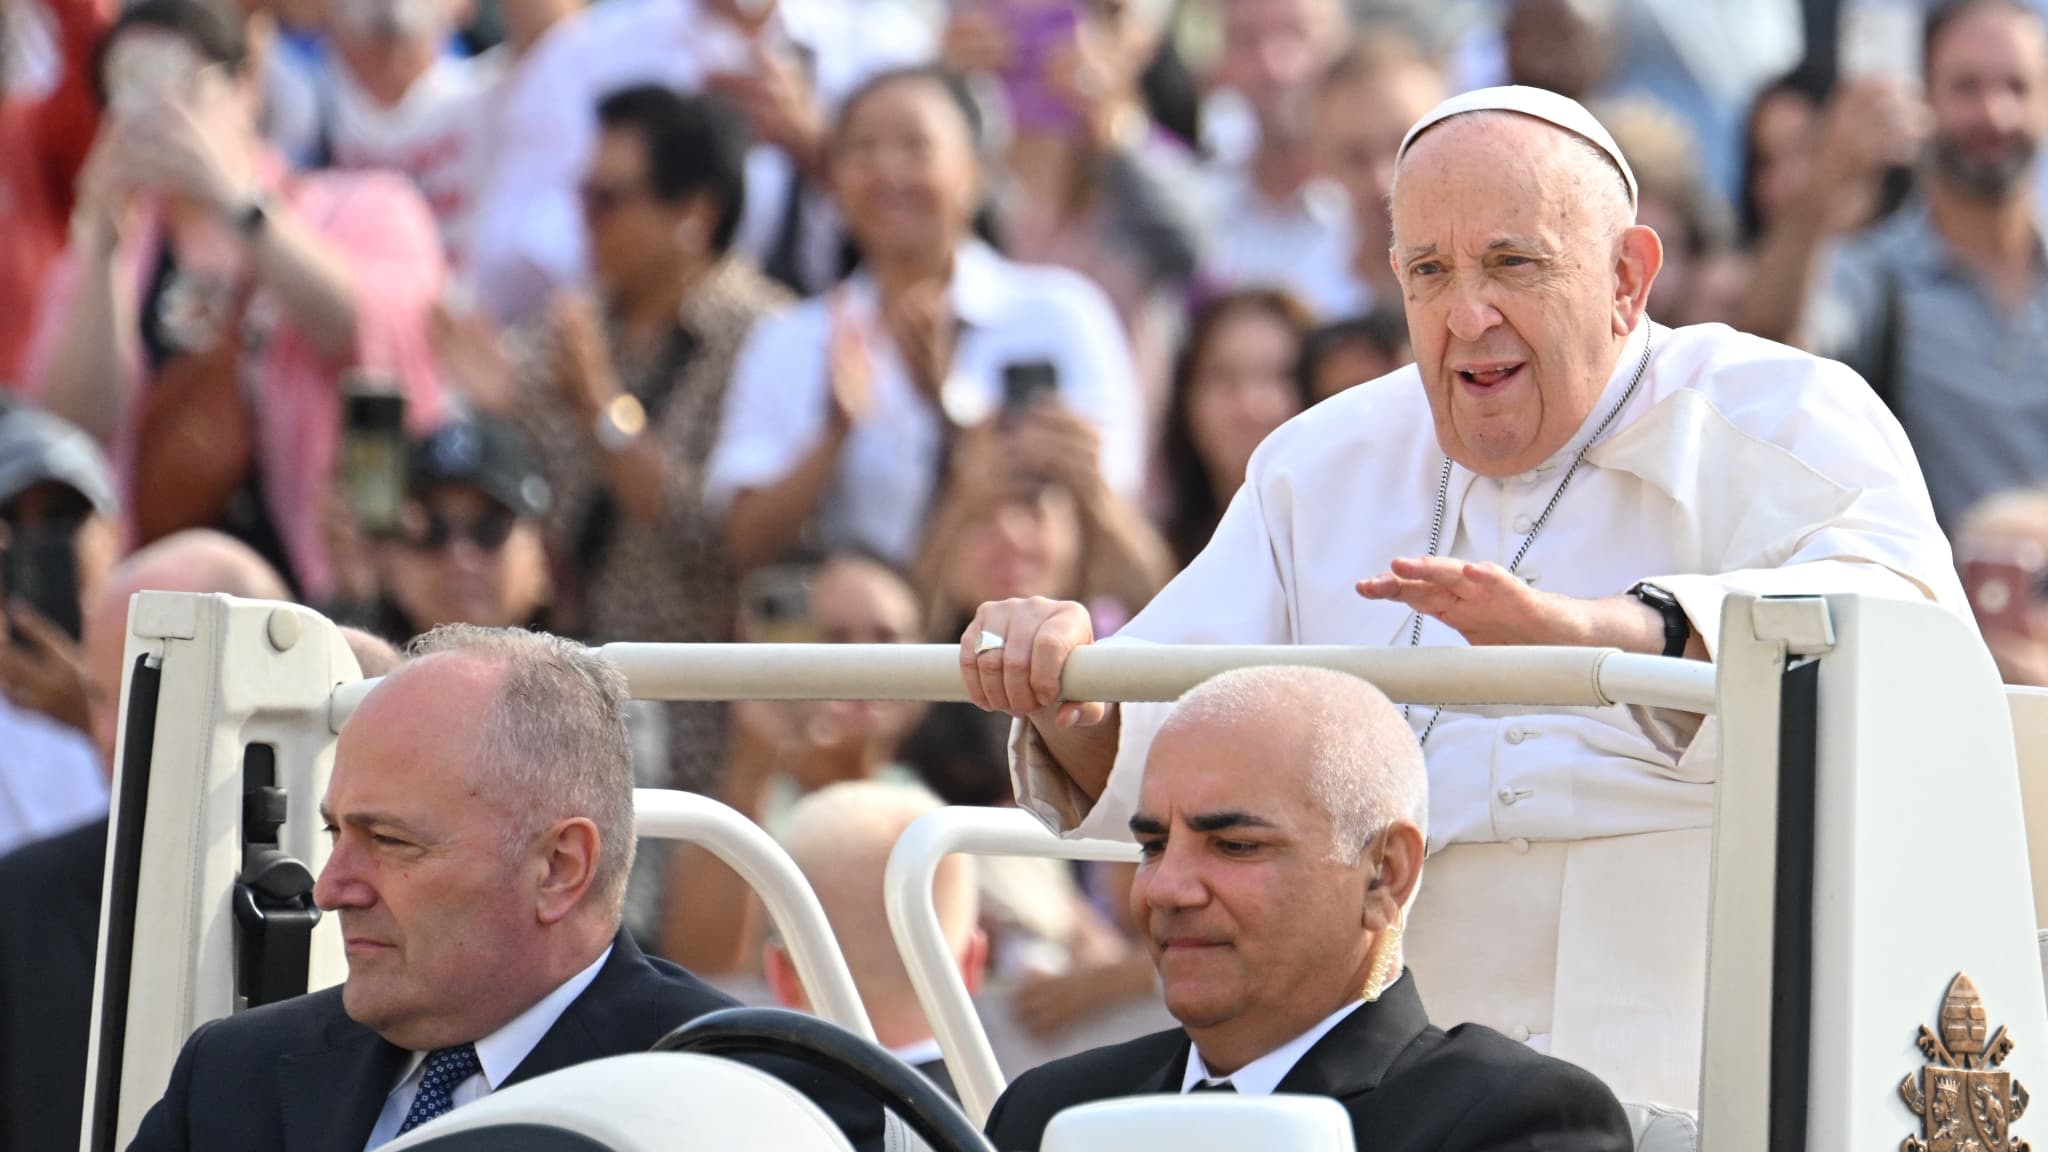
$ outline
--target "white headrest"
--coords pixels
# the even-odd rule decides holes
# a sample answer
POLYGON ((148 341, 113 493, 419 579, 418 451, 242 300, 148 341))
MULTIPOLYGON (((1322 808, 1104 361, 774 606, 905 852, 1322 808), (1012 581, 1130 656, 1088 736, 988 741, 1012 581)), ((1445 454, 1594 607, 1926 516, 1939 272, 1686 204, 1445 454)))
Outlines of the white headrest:
POLYGON ((405 1152, 445 1135, 508 1124, 547 1125, 586 1136, 614 1152, 654 1152, 674 1148, 772 1148, 782 1152, 852 1152, 849 1142, 823 1111, 792 1087, 745 1064, 696 1054, 664 1052, 619 1056, 582 1064, 492 1093, 419 1128, 385 1147, 390 1152, 405 1152))
POLYGON ((1054 1117, 1045 1131, 1039 1152, 1108 1152, 1136 1148, 1170 1148, 1177 1152, 1240 1152, 1248 1148, 1285 1149, 1289 1152, 1357 1152, 1350 1117, 1342 1106, 1328 1097, 1288 1095, 1257 1097, 1215 1093, 1196 1095, 1151 1095, 1103 1101, 1071 1108, 1054 1117))
POLYGON ((1626 185, 1632 216, 1638 205, 1638 185, 1632 171, 1618 144, 1588 109, 1575 100, 1547 90, 1519 85, 1484 88, 1466 92, 1445 100, 1408 131, 1396 156, 1403 159, 1415 140, 1428 129, 1449 118, 1468 113, 1487 111, 1511 112, 1542 120, 1587 140, 1605 154, 1619 170, 1626 185))

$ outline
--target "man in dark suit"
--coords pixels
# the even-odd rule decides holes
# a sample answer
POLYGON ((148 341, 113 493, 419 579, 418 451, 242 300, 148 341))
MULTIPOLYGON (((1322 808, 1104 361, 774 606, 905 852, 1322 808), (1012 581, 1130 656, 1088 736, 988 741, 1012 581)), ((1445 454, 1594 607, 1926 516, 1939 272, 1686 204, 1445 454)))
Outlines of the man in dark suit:
MULTIPOLYGON (((888 925, 883 895, 887 862, 897 840, 914 821, 943 804, 922 785, 860 779, 831 785, 800 799, 777 830, 778 839, 816 893, 841 948, 878 1042, 957 1101, 958 1094, 888 925)), ((986 970, 988 939, 978 926, 979 902, 974 857, 952 854, 935 871, 932 897, 939 922, 969 994, 978 994, 986 970)), ((778 941, 769 942, 763 958, 764 979, 782 1006, 810 1012, 810 1003, 789 953, 778 941)))
MULTIPOLYGON (((500 1088, 590 1059, 644 1050, 668 1030, 732 1002, 672 964, 643 957, 619 923, 634 846, 632 785, 621 673, 579 645, 539 633, 450 626, 415 642, 414 657, 371 692, 344 727, 322 812, 335 844, 314 891, 317 904, 339 918, 350 969, 343 986, 214 1021, 188 1039, 163 1097, 145 1118, 131 1149, 147 1152, 362 1152, 500 1088)), ((880 1135, 881 1110, 841 1105, 814 1076, 770 1068, 817 1098, 860 1141, 880 1135)))
POLYGON ((1398 928, 1419 884, 1425 848, 1426 788, 1421 750, 1400 712, 1364 681, 1320 670, 1267 668, 1226 673, 1182 698, 1151 747, 1133 828, 1143 856, 1130 898, 1147 935, 1167 1006, 1184 1028, 1054 1061, 1014 1081, 988 1117, 987 1133, 1001 1152, 1035 1151, 1052 1116, 1079 1103, 1138 1094, 1204 1091, 1312 1094, 1333 1097, 1350 1112, 1359 1146, 1385 1152, 1627 1152, 1634 1147, 1626 1117, 1610 1091, 1592 1075, 1473 1024, 1443 1031, 1429 1025, 1413 976, 1402 971, 1398 928))

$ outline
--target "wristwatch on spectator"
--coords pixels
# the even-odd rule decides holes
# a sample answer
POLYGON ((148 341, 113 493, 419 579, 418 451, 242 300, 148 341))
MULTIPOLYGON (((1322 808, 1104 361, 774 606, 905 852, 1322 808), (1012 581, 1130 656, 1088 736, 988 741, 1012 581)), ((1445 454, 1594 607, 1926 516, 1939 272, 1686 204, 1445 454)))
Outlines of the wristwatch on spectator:
POLYGON ((1626 593, 1659 612, 1663 619, 1665 646, 1662 656, 1670 658, 1683 656, 1692 635, 1692 628, 1686 612, 1673 595, 1660 587, 1644 582, 1638 582, 1626 593))
POLYGON ((630 448, 644 432, 646 425, 646 413, 641 403, 631 394, 622 392, 601 408, 595 422, 593 435, 599 447, 607 453, 618 454, 630 448))
POLYGON ((260 237, 268 225, 269 219, 268 206, 264 197, 259 194, 253 197, 235 213, 235 224, 238 232, 244 240, 253 241, 260 237))

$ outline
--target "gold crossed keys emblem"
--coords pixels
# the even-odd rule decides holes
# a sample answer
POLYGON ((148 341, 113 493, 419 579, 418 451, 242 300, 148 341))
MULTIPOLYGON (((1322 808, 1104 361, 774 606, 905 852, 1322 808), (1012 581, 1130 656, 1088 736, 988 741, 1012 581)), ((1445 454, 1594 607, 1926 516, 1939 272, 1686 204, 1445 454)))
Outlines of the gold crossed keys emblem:
POLYGON ((2029 1100, 2026 1090, 2006 1071, 1996 1071, 2015 1045, 2003 1027, 1992 1032, 1979 992, 1966 974, 1958 973, 1947 988, 1938 1016, 1939 1032, 1921 1025, 1917 1044, 1931 1063, 1903 1079, 1898 1089, 1908 1108, 1923 1121, 1922 1135, 1907 1137, 1900 1146, 1901 1152, 2028 1152, 2029 1145, 2012 1134, 2009 1126, 2023 1115, 2029 1100))

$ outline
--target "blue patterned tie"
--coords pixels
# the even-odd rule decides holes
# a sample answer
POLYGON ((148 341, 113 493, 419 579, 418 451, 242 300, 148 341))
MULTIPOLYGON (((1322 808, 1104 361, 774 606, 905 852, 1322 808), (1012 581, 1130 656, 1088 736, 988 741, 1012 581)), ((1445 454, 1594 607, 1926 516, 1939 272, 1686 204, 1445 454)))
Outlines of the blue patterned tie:
POLYGON ((445 1114, 453 1109, 452 1093, 457 1086, 482 1070, 474 1045, 466 1043, 458 1046, 434 1050, 428 1054, 423 1064, 424 1076, 415 1098, 399 1130, 401 1135, 445 1114))

